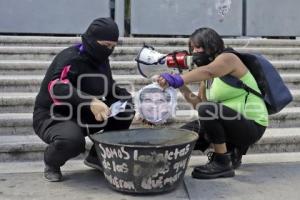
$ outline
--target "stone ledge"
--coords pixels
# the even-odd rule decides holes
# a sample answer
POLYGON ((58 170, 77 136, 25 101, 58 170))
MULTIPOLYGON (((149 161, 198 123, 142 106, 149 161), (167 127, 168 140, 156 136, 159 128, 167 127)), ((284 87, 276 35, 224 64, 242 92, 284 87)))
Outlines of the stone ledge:
MULTIPOLYGON (((44 76, 45 75, 0 75, 0 85, 8 85, 21 84, 19 85, 28 84, 40 84, 44 76)), ((138 85, 143 85, 152 83, 152 81, 143 77, 144 76, 138 75, 113 75, 113 78, 118 82, 120 82, 120 84, 124 83, 132 83, 138 85)), ((281 76, 286 83, 299 83, 300 81, 300 73, 292 74, 283 73, 281 76)))
MULTIPOLYGON (((14 130, 18 128, 25 128, 32 127, 32 113, 0 113, 0 135, 11 135, 11 133, 5 133, 9 128, 15 134, 17 134, 14 130)), ((292 127, 300 127, 300 107, 289 107, 284 109, 280 113, 270 116, 270 123, 271 127, 277 128, 281 127, 285 128, 292 127)), ((192 121, 197 119, 197 111, 193 110, 178 110, 175 118, 169 122, 168 126, 169 125, 176 127, 192 121)), ((140 127, 143 124, 137 119, 137 115, 132 125, 140 127)))
MULTIPOLYGON (((35 135, 30 135, 26 136, 1 136, 0 147, 0 162, 13 161, 17 161, 42 160, 42 153, 47 145, 41 141, 42 140, 35 135)), ((256 144, 251 147, 249 151, 251 153, 264 153, 287 152, 300 152, 300 128, 286 128, 284 129, 268 129, 262 139, 256 144)), ((89 149, 91 145, 90 141, 87 137, 87 149, 89 149)))
MULTIPOLYGON (((0 36, 0 43, 5 44, 22 44, 20 43, 29 44, 41 45, 46 44, 51 44, 55 45, 60 44, 70 44, 80 42, 80 37, 60 37, 54 36, 56 37, 42 36, 0 36)), ((299 40, 277 39, 272 39, 250 38, 244 38, 226 39, 225 37, 224 41, 226 45, 245 46, 300 46, 299 40)), ((138 37, 134 38, 126 37, 119 37, 119 45, 141 45, 144 43, 159 45, 186 45, 188 41, 188 38, 146 38, 138 37)))
MULTIPOLYGON (((25 93, 26 92, 15 93, 11 92, 7 93, 1 93, 0 91, 0 107, 3 106, 12 106, 21 105, 28 106, 32 106, 34 105, 34 101, 37 94, 37 93, 34 92, 30 93, 31 92, 25 93)), ((294 101, 300 101, 300 90, 291 90, 292 96, 293 94, 294 101)), ((181 102, 185 101, 184 98, 181 93, 178 93, 178 101, 181 102)), ((131 94, 134 96, 135 94, 136 93, 131 94)))
MULTIPOLYGON (((68 47, 68 46, 61 47, 57 47, 31 46, 0 46, 0 54, 56 54, 60 52, 62 50, 68 47)), ((258 53, 266 55, 277 54, 300 54, 300 47, 291 48, 289 47, 280 48, 268 47, 252 47, 242 48, 239 47, 234 49, 240 52, 254 53, 258 53)), ((136 55, 140 50, 142 46, 136 46, 138 47, 132 46, 125 47, 121 46, 117 46, 114 51, 115 52, 111 55, 129 54, 136 55)), ((178 47, 171 46, 169 47, 161 46, 163 47, 159 47, 155 48, 158 52, 163 53, 168 53, 172 52, 176 50, 188 50, 186 46, 178 47)))

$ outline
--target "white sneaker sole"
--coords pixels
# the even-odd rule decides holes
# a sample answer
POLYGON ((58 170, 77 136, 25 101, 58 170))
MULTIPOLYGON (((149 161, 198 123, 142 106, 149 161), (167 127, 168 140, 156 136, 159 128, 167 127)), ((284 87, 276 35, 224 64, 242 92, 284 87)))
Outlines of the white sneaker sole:
POLYGON ((103 172, 103 168, 102 168, 95 164, 89 162, 85 160, 84 159, 84 164, 92 168, 100 170, 102 172, 103 172))

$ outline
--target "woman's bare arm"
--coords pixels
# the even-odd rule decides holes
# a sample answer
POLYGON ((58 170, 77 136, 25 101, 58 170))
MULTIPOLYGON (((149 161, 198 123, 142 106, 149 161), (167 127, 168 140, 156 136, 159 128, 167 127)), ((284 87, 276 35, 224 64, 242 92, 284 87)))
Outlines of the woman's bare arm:
POLYGON ((204 90, 205 88, 204 82, 201 82, 200 85, 199 92, 198 90, 198 95, 196 95, 185 85, 180 88, 179 89, 182 94, 187 102, 191 103, 194 109, 195 108, 198 106, 196 105, 202 102, 202 101, 206 101, 206 97, 204 96, 203 95, 203 88, 204 90), (202 99, 203 96, 205 99, 202 99), (204 85, 204 88, 203 87, 204 85))
POLYGON ((228 74, 232 74, 233 76, 240 77, 244 75, 247 71, 247 69, 243 64, 238 58, 237 56, 231 53, 225 53, 220 55, 214 60, 214 61, 209 64, 208 65, 199 67, 189 72, 182 75, 185 84, 187 84, 195 82, 199 82, 205 80, 212 79, 216 77, 221 77, 228 74))
POLYGON ((201 102, 206 102, 207 100, 206 94, 206 90, 205 81, 201 81, 199 90, 198 95, 201 99, 203 101, 201 102))

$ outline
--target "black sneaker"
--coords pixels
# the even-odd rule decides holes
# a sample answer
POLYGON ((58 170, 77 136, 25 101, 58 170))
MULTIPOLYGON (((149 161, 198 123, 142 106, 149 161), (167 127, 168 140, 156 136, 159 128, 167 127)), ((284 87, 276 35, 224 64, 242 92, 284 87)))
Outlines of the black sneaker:
POLYGON ((46 164, 45 166, 44 173, 44 177, 50 182, 58 182, 62 181, 62 174, 59 166, 58 168, 50 166, 46 164))
POLYGON ((92 168, 97 169, 103 172, 103 167, 101 163, 98 158, 99 157, 93 156, 91 156, 90 154, 85 158, 84 163, 84 164, 92 168))

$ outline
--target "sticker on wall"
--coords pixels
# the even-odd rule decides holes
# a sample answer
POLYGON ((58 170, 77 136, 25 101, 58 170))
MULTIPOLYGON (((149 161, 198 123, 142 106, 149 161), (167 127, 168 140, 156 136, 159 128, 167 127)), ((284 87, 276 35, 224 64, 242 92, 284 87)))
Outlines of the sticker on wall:
POLYGON ((232 0, 216 0, 215 7, 220 18, 219 19, 220 22, 223 22, 225 17, 230 11, 232 2, 230 1, 232 0))

